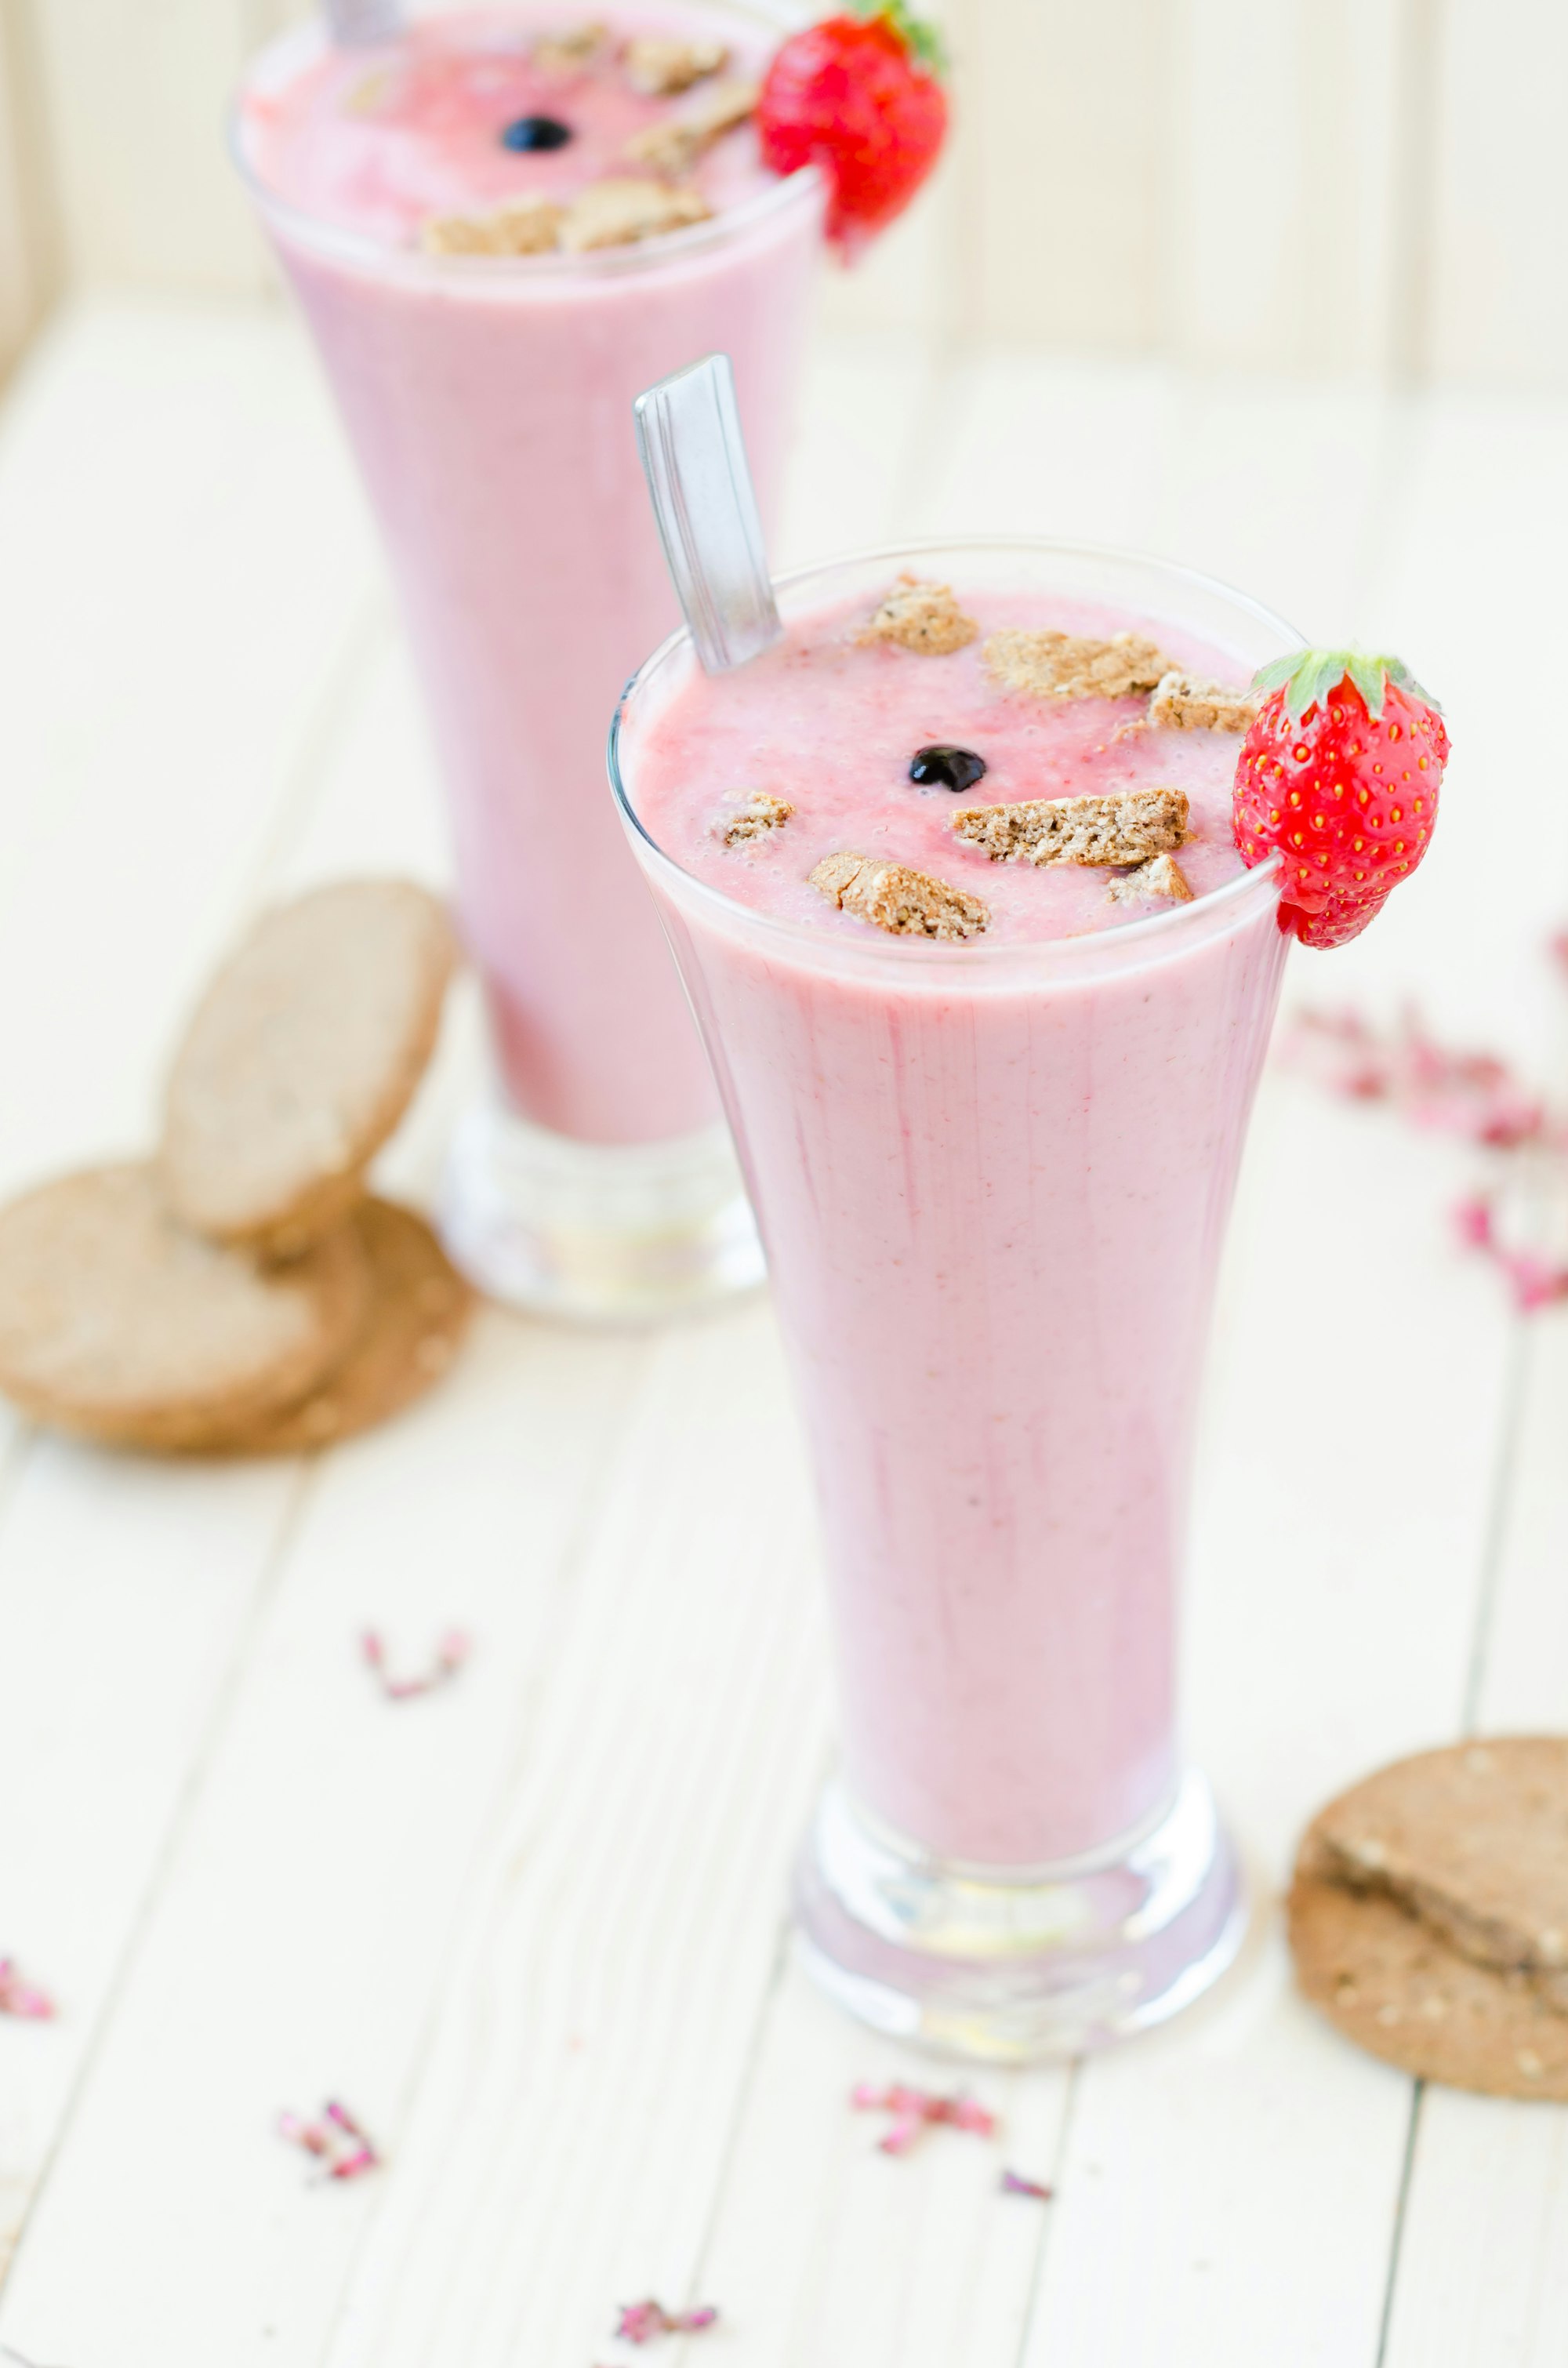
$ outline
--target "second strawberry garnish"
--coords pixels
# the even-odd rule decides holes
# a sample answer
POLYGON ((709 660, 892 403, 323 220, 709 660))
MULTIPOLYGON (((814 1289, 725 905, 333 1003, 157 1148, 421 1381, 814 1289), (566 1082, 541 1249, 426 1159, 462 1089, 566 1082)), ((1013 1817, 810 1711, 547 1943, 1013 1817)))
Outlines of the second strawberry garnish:
POLYGON ((915 194, 937 159, 947 127, 948 108, 937 36, 897 0, 855 0, 858 12, 835 15, 790 37, 776 53, 762 89, 757 116, 763 161, 782 175, 816 163, 830 184, 826 233, 847 255, 890 223, 915 194))
POLYGON ((1249 869, 1276 850, 1282 856, 1280 924, 1306 945, 1324 949, 1349 941, 1369 924, 1398 883, 1418 866, 1430 843, 1449 743, 1439 708, 1395 657, 1307 648, 1259 670, 1253 687, 1265 695, 1238 758, 1233 794, 1234 841, 1249 869))

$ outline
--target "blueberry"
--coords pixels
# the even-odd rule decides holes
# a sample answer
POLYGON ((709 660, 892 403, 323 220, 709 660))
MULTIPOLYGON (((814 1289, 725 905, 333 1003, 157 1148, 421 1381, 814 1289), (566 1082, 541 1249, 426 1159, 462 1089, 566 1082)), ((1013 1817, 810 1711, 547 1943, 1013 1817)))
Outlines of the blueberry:
POLYGON ((974 786, 987 772, 986 761, 974 751, 955 746, 933 745, 918 748, 909 766, 909 779, 921 786, 937 785, 960 794, 974 786))
POLYGON ((518 152, 544 152, 557 150, 565 145, 574 136, 572 128, 555 118, 546 115, 528 115, 516 120, 506 125, 500 135, 502 144, 508 149, 518 152))

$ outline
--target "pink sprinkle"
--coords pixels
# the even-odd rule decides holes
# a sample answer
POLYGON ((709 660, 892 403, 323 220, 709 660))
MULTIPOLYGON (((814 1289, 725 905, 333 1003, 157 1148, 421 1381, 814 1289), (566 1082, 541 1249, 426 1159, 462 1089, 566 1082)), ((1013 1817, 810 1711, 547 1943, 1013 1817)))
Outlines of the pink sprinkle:
POLYGON ((704 2332, 716 2322, 719 2313, 713 2305, 702 2306, 685 2312, 670 2314, 657 2302, 652 2299, 619 2307, 616 2336, 639 2346, 666 2335, 704 2332))
POLYGON ((361 1649, 364 1660, 379 1680, 386 1699, 398 1702, 429 1692, 451 1679, 464 1665, 472 1650, 472 1641, 461 1630, 449 1629, 438 1638, 430 1666, 422 1675, 396 1678, 390 1675, 384 1641, 375 1629, 362 1632, 361 1649))
POLYGON ((1042 2201, 1052 2200, 1053 2190, 1049 2186, 1028 2179, 1007 2169, 1003 2169, 1000 2184, 1004 2192, 1042 2201))
POLYGON ((278 2115, 278 2134, 321 2162, 324 2180, 347 2180, 380 2166, 381 2157, 348 2111, 337 2100, 327 2100, 321 2122, 309 2123, 290 2112, 278 2115))
POLYGON ((908 2152, 926 2127, 946 2125, 985 2137, 995 2135, 996 2118, 975 2100, 960 2094, 947 2097, 895 2082, 882 2089, 862 2082, 851 2091, 851 2102, 857 2110, 881 2111, 892 2115, 891 2126, 879 2142, 880 2150, 896 2156, 908 2152))
POLYGON ((46 1993, 23 1980, 12 1958, 0 1958, 0 2013, 22 2019, 41 2020, 52 2019, 57 2011, 53 2001, 46 1993))

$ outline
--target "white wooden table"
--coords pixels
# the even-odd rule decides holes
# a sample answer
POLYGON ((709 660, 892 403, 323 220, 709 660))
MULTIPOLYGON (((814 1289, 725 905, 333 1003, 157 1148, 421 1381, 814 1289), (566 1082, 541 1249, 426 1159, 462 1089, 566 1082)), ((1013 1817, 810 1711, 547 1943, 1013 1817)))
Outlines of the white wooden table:
MULTIPOLYGON (((59 1998, 52 2024, 0 2019, 0 2342, 44 2368, 608 2368, 618 2302, 717 2303, 720 2328, 649 2358, 756 2368, 1559 2368, 1568 2356, 1568 2113, 1429 2092, 1353 2054, 1292 1996, 1273 1897, 1311 1806, 1369 1764, 1466 1727, 1568 1726, 1568 1314, 1521 1324, 1445 1229, 1466 1158, 1278 1077, 1266 1087, 1233 1236, 1210 1394, 1188 1632, 1190 1728, 1248 1851, 1264 1905, 1244 1962, 1214 1998, 1167 2032, 1083 2066, 973 2082, 1006 2122, 997 2149, 947 2132, 895 2162, 846 2095, 901 2059, 820 2004, 787 1963, 782 1911, 789 1856, 823 1764, 828 1720, 809 1504, 767 1308, 650 1337, 584 1337, 488 1314, 449 1383, 401 1423, 313 1463, 176 1471, 0 1429, 0 1946, 59 1998), (388 2169, 324 2187, 273 2125, 338 2094, 385 2146, 388 2169), (477 1638, 469 1669, 441 1694, 389 1708, 356 1657, 368 1622, 411 1660, 454 1622, 477 1638), (1301 1294, 1278 1246, 1316 1240, 1334 1264, 1301 1294), (1001 2163, 1055 2185, 1051 2206, 998 2192, 1001 2163)), ((431 769, 365 519, 306 352, 280 314, 138 308, 80 313, 56 328, 0 422, 0 1187, 147 1140, 165 1048, 197 983, 259 899, 358 867, 444 871, 431 769)), ((815 368, 786 557, 946 526, 1082 533, 1182 554, 1250 586, 1315 633, 1395 646, 1446 695, 1458 747, 1431 865, 1356 949, 1295 959, 1290 993, 1387 1009, 1411 989, 1449 1032, 1550 1064, 1563 1018, 1540 945, 1568 907, 1559 658, 1568 624, 1568 411, 1452 395, 1421 400, 879 343, 831 346, 815 368)), ((474 1062, 472 1011, 460 1009, 388 1180, 425 1193, 474 1062)))

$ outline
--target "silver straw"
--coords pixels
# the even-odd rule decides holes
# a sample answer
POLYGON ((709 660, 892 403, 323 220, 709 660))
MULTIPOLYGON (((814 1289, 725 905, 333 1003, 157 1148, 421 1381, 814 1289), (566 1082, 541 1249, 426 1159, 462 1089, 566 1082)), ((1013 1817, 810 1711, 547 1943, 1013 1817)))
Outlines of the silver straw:
POLYGON ((324 0, 324 11, 333 41, 341 47, 368 47, 397 38, 403 28, 403 0, 324 0))
POLYGON ((664 380, 637 397, 634 407, 639 448, 670 574, 704 672, 713 675, 741 666, 782 637, 736 403, 733 370, 727 355, 710 355, 664 380))

